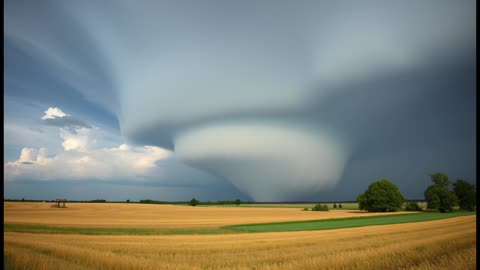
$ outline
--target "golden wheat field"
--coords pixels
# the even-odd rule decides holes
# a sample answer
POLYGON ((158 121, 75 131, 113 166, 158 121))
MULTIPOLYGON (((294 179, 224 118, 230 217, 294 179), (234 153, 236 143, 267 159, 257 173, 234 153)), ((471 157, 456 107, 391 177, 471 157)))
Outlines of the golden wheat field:
MULTIPOLYGON (((476 215, 471 215, 425 222, 374 226, 333 230, 265 233, 242 233, 206 235, 95 235, 4 232, 4 256, 10 269, 35 269, 39 270, 60 269, 239 269, 417 269, 422 270, 445 269, 476 269, 476 215)), ((193 207, 165 205, 71 203, 66 209, 52 209, 49 203, 16 203, 8 202, 4 204, 4 223, 24 223, 57 225, 127 227, 155 226, 160 227, 217 227, 221 225, 272 221, 301 220, 364 215, 356 211, 343 210, 324 212, 301 211, 297 208, 245 208, 193 207)))
POLYGON ((356 210, 338 210, 325 212, 303 211, 298 208, 257 208, 227 207, 195 207, 171 205, 104 203, 67 203, 67 208, 52 208, 50 203, 28 202, 4 202, 4 223, 22 223, 75 226, 136 227, 158 227, 171 228, 180 227, 184 228, 193 227, 216 227, 225 225, 303 220, 360 216, 394 214, 396 213, 367 213, 356 210))
POLYGON ((120 236, 52 235, 46 234, 4 233, 4 254, 11 264, 23 269, 188 269, 424 269, 475 269, 476 239, 476 215, 425 222, 376 226, 336 230, 277 233, 263 233, 216 235, 120 236))

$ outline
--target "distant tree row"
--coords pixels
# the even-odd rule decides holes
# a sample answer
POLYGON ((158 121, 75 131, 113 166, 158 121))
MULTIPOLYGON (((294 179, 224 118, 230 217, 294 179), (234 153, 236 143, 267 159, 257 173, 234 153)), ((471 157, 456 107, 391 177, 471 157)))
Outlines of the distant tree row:
MULTIPOLYGON (((313 207, 312 207, 311 211, 329 211, 329 208, 327 204, 317 204, 313 207)), ((333 206, 333 208, 341 208, 343 207, 342 204, 338 204, 338 207, 336 203, 334 203, 333 206)), ((303 208, 303 211, 307 211, 311 210, 307 207, 303 208)))
MULTIPOLYGON (((143 199, 145 200, 139 200, 139 203, 146 204, 168 204, 168 202, 161 201, 148 199, 143 199)), ((127 202, 129 202, 128 200, 127 202)))
MULTIPOLYGON (((430 176, 433 184, 428 187, 424 193, 427 204, 427 209, 434 210, 441 212, 449 212, 453 211, 454 206, 459 206, 460 209, 466 211, 474 211, 476 207, 476 190, 474 185, 462 179, 459 179, 452 184, 448 179, 446 175, 442 173, 435 173, 430 176), (453 186, 453 191, 448 187, 453 186)), ((361 194, 356 198, 359 205, 359 209, 371 212, 388 212, 401 210, 406 201, 396 185, 388 179, 382 179, 369 185, 366 191, 361 194)), ((421 211, 420 206, 415 202, 410 202, 406 205, 405 210, 410 211, 421 211)))
POLYGON ((212 201, 202 202, 198 201, 196 198, 192 198, 188 204, 191 206, 202 205, 239 205, 247 202, 243 202, 239 199, 238 199, 231 201, 222 201, 210 202, 212 201))
POLYGON ((92 200, 88 202, 97 203, 104 203, 107 201, 103 199, 94 199, 96 200, 92 200))

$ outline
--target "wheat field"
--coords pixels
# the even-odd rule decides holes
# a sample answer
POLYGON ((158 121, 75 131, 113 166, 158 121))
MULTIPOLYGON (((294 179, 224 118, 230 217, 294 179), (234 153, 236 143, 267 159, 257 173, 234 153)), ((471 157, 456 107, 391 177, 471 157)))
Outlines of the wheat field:
MULTIPOLYGON (((243 233, 204 235, 95 235, 4 232, 4 257, 10 269, 120 269, 291 269, 417 269, 421 270, 446 269, 476 269, 476 215, 471 215, 425 222, 384 225, 332 230, 265 233, 243 233)), ((75 226, 152 227, 196 228, 201 227, 214 228, 225 225, 233 224, 316 219, 368 215, 372 214, 346 210, 323 212, 302 211, 297 208, 244 208, 194 207, 166 205, 72 203, 65 209, 50 208, 50 203, 20 203, 6 202, 4 206, 4 222, 75 226)))
POLYGON ((399 214, 397 213, 367 213, 356 210, 312 211, 302 211, 298 208, 268 208, 252 207, 248 208, 236 207, 196 207, 172 205, 112 203, 67 203, 67 208, 51 208, 52 203, 26 202, 4 202, 4 223, 18 223, 75 226, 122 227, 151 227, 174 228, 186 228, 191 227, 200 228, 239 224, 320 219, 378 215, 399 214))
POLYGON ((465 216, 427 222, 363 227, 337 230, 278 233, 263 233, 216 235, 120 236, 51 235, 47 234, 4 233, 4 254, 9 263, 21 269, 191 269, 421 269, 476 269, 476 216, 465 216))

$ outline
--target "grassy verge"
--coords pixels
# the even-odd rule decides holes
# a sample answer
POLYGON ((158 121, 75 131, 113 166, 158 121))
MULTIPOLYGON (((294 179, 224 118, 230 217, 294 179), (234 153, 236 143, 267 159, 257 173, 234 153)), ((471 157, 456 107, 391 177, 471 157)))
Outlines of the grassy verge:
POLYGON ((458 212, 448 213, 426 212, 420 212, 422 213, 404 214, 393 215, 344 218, 330 219, 303 221, 273 223, 251 224, 225 226, 221 228, 236 230, 240 232, 281 232, 294 231, 317 230, 322 230, 346 228, 368 226, 416 222, 429 221, 434 220, 475 214, 475 212, 458 212))
POLYGON ((197 235, 210 234, 219 234, 238 233, 238 231, 224 228, 113 228, 101 227, 103 228, 95 227, 74 227, 56 226, 33 224, 12 224, 8 223, 4 225, 4 232, 20 232, 31 233, 54 234, 71 234, 94 235, 192 235, 199 234, 197 235))
POLYGON ((421 212, 422 213, 404 214, 381 216, 355 217, 304 221, 299 221, 272 223, 250 224, 225 226, 218 228, 121 228, 71 227, 31 224, 14 224, 8 223, 4 224, 4 232, 18 232, 31 233, 54 234, 70 234, 93 235, 201 235, 224 234, 258 232, 280 232, 295 231, 336 229, 377 225, 382 225, 403 223, 427 221, 475 214, 475 212, 455 212, 451 213, 421 212))

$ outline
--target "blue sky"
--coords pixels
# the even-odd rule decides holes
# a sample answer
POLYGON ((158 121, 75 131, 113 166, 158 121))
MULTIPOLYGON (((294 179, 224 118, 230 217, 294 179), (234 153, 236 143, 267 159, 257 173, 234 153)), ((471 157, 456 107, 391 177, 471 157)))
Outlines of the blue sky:
POLYGON ((9 198, 50 199, 55 198, 124 200, 128 199, 187 200, 193 197, 203 200, 222 200, 238 198, 257 201, 352 200, 374 180, 388 178, 395 182, 407 198, 422 198, 431 173, 442 171, 454 179, 461 178, 476 183, 476 50, 475 1, 340 1, 333 3, 318 1, 139 1, 5 1, 4 68, 4 197, 9 198))

